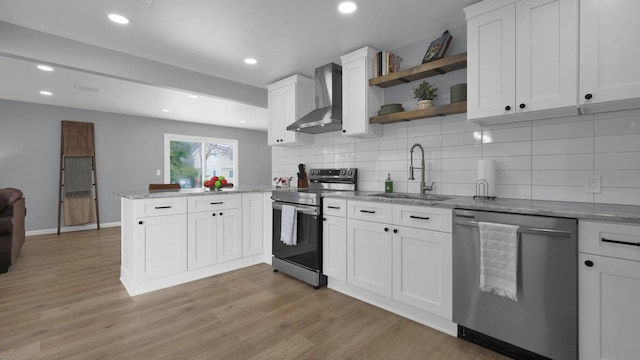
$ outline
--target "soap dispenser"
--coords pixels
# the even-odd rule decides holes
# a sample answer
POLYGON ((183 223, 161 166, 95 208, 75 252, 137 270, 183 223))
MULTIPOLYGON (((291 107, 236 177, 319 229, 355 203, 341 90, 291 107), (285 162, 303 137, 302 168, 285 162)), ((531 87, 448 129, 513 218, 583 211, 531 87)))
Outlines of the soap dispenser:
POLYGON ((388 173, 388 176, 386 180, 385 181, 385 193, 392 193, 393 191, 393 182, 390 177, 390 173, 388 173))

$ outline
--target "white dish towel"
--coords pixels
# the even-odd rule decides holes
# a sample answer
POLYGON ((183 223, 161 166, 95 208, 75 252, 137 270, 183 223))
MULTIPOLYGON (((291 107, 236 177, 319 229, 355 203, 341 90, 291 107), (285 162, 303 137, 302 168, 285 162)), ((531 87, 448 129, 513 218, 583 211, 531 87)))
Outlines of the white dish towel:
POLYGON ((297 221, 296 207, 287 205, 282 205, 281 218, 281 240, 284 244, 293 246, 297 244, 297 221))
POLYGON ((480 290, 487 292, 492 292, 498 295, 517 301, 518 234, 518 226, 484 222, 479 222, 480 236, 480 290))

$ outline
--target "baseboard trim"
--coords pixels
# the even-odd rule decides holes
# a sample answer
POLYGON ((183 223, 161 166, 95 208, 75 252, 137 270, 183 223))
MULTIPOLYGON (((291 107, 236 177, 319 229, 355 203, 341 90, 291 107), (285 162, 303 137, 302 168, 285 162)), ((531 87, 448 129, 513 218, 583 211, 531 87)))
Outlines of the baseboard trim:
MULTIPOLYGON (((60 229, 61 233, 89 230, 96 230, 96 224, 94 223, 85 225, 69 227, 63 227, 60 229)), ((26 236, 33 236, 38 235, 53 234, 57 233, 57 228, 53 228, 51 229, 47 229, 27 231, 25 233, 26 236)), ((100 224, 101 228, 117 227, 121 226, 121 222, 113 222, 111 223, 104 223, 100 224)))

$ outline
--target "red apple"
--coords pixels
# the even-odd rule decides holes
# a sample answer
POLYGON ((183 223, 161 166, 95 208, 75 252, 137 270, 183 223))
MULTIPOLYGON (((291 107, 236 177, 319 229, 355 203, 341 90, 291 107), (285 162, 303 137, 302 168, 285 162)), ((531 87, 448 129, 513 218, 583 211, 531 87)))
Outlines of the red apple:
POLYGON ((227 185, 227 183, 228 183, 226 179, 224 179, 220 181, 221 185, 227 185))

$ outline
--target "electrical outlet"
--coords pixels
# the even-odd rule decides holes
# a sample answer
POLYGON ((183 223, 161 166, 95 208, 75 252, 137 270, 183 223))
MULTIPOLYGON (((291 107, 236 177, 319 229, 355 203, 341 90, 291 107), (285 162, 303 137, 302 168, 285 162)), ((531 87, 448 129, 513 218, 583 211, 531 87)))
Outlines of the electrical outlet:
POLYGON ((158 176, 161 176, 161 170, 157 169, 155 173, 157 177, 158 176))
POLYGON ((600 175, 592 175, 594 176, 589 176, 586 178, 585 185, 585 192, 590 193, 600 193, 601 191, 601 182, 600 175))

